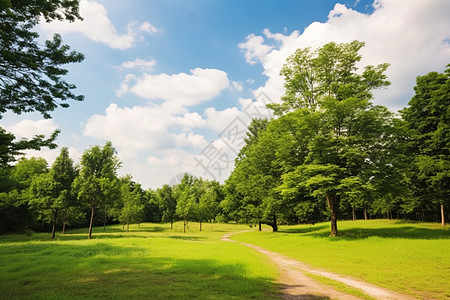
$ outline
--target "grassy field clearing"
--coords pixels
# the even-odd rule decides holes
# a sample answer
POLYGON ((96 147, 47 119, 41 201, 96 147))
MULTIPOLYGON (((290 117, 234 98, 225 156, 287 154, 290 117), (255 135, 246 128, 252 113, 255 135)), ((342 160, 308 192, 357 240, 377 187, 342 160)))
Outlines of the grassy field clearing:
POLYGON ((198 224, 191 224, 189 232, 183 234, 181 224, 175 224, 173 231, 167 224, 141 224, 140 228, 134 225, 129 233, 124 232, 121 226, 109 226, 103 234, 103 228, 94 228, 94 240, 87 240, 86 230, 77 230, 58 236, 56 241, 49 241, 50 234, 16 235, 0 236, 0 299, 190 299, 259 299, 278 298, 277 286, 274 282, 279 274, 276 267, 268 261, 266 257, 238 243, 227 243, 220 241, 220 237, 227 232, 248 229, 248 226, 232 225, 204 224, 203 231, 198 232, 198 224))
POLYGON ((402 293, 425 299, 450 299, 450 227, 441 228, 440 224, 406 223, 396 221, 374 220, 372 221, 352 221, 338 222, 338 226, 341 236, 334 238, 329 237, 329 223, 323 223, 314 225, 282 226, 279 233, 274 233, 267 231, 245 233, 233 236, 234 240, 254 244, 272 251, 277 252, 306 263, 312 266, 347 275, 402 293))

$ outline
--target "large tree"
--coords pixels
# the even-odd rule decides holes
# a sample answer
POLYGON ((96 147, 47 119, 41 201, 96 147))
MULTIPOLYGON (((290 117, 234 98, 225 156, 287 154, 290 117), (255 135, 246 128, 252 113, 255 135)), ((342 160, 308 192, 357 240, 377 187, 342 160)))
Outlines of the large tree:
POLYGON ((371 102, 373 89, 389 85, 384 72, 389 64, 381 64, 377 66, 366 66, 360 73, 356 65, 362 59, 359 50, 364 46, 364 42, 355 41, 341 44, 329 43, 314 51, 308 48, 298 50, 288 59, 281 72, 285 79, 286 92, 281 104, 271 106, 278 115, 299 110, 304 112, 301 121, 307 132, 315 133, 306 143, 304 138, 299 139, 299 152, 306 154, 303 161, 297 161, 298 165, 283 176, 283 183, 280 188, 283 193, 292 192, 297 188, 307 190, 316 197, 325 197, 329 207, 331 223, 331 236, 337 235, 337 217, 341 198, 358 182, 364 182, 371 176, 378 154, 385 147, 388 128, 392 126, 392 114, 383 106, 374 106, 371 102), (312 128, 312 120, 317 120, 312 128))
MULTIPOLYGON (((70 51, 70 47, 63 44, 60 35, 55 35, 52 40, 48 40, 43 43, 39 41, 39 34, 32 30, 41 21, 50 22, 56 20, 63 20, 74 21, 81 18, 78 13, 79 5, 79 0, 13 0, 0 0, 0 120, 8 110, 16 114, 31 112, 39 112, 46 118, 50 118, 50 112, 55 110, 59 106, 68 108, 68 100, 82 101, 84 96, 74 94, 75 85, 66 82, 63 77, 69 72, 62 66, 72 63, 80 62, 85 58, 82 54, 74 51, 70 51)), ((43 147, 56 148, 54 142, 60 130, 55 131, 48 139, 40 134, 29 140, 16 140, 15 136, 0 127, 0 164, 2 168, 15 161, 17 156, 23 154, 23 150, 31 149, 39 150, 43 147)))
POLYGON ((409 106, 402 110, 402 114, 407 126, 411 131, 411 137, 410 149, 411 153, 415 155, 414 164, 414 172, 412 172, 412 184, 416 197, 420 199, 426 199, 429 203, 437 202, 441 212, 441 223, 445 226, 445 208, 450 202, 450 89, 450 65, 448 65, 444 73, 432 72, 426 75, 417 77, 416 85, 414 88, 415 94, 409 102, 409 106))
POLYGON ((2 0, 0 4, 0 64, 0 116, 9 110, 17 114, 36 111, 41 113, 44 117, 49 118, 49 113, 59 106, 68 107, 67 100, 83 100, 83 96, 73 94, 74 85, 67 82, 61 78, 69 72, 61 66, 81 61, 85 58, 81 53, 70 51, 70 47, 62 43, 61 36, 56 34, 52 40, 48 40, 43 44, 39 42, 39 34, 33 31, 34 27, 42 20, 49 22, 56 20, 64 20, 74 21, 81 18, 78 13, 79 0, 57 0, 53 1, 41 0, 34 0, 12 1, 2 0))
POLYGON ((118 192, 116 191, 117 183, 117 171, 121 164, 111 143, 112 142, 108 142, 102 147, 98 146, 94 146, 84 152, 81 158, 81 167, 79 176, 76 179, 74 184, 78 191, 78 199, 84 201, 89 205, 91 212, 89 230, 89 238, 91 240, 95 209, 100 205, 104 205, 110 201, 108 200, 118 196, 118 192))

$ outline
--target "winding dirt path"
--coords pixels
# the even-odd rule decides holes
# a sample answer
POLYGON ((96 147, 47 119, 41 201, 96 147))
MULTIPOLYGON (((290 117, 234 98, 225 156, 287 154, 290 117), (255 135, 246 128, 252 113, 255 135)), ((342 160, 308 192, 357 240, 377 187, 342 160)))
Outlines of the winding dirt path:
MULTIPOLYGON (((266 250, 260 247, 251 244, 243 243, 239 243, 257 251, 269 257, 279 268, 281 272, 281 277, 278 281, 281 287, 285 299, 360 299, 360 298, 340 292, 326 285, 321 284, 306 275, 305 272, 328 278, 342 283, 354 288, 359 289, 364 293, 377 299, 391 299, 408 300, 414 298, 391 291, 359 280, 349 277, 313 268, 306 264, 271 251, 266 250)), ((229 238, 233 235, 251 231, 250 230, 225 234, 221 239, 226 242, 237 242, 229 238)))

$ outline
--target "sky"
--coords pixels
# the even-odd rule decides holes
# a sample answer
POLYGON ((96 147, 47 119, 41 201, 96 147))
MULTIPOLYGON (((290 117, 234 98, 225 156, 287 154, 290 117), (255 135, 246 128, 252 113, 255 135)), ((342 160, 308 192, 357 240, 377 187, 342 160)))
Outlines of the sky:
MULTIPOLYGON (((127 0, 80 0, 80 11, 83 21, 42 23, 36 27, 42 39, 49 38, 55 33, 61 33, 64 43, 87 56, 83 62, 66 66, 69 72, 65 80, 77 86, 76 93, 86 96, 84 102, 71 102, 69 109, 59 108, 51 114, 53 119, 44 119, 37 113, 17 115, 8 112, 0 121, 0 125, 20 138, 29 138, 36 134, 49 134, 57 129, 61 130, 57 142, 60 147, 67 147, 76 164, 85 150, 95 145, 103 146, 106 141, 111 141, 122 163, 119 175, 129 174, 145 188, 157 188, 167 183, 175 184, 184 173, 222 182, 228 177, 233 168, 235 158, 244 141, 245 131, 252 118, 272 117, 271 112, 265 108, 265 104, 279 102, 284 92, 283 79, 278 73, 288 57, 299 48, 310 47, 314 49, 332 41, 340 43, 358 40, 365 42, 365 46, 360 52, 363 57, 360 66, 390 63, 386 73, 392 85, 374 92, 374 103, 384 105, 394 112, 406 106, 413 95, 416 77, 433 71, 442 72, 450 60, 450 0, 318 0, 312 1, 276 0, 127 0)), ((61 151, 56 150, 28 151, 27 156, 45 157, 50 166, 61 151)))

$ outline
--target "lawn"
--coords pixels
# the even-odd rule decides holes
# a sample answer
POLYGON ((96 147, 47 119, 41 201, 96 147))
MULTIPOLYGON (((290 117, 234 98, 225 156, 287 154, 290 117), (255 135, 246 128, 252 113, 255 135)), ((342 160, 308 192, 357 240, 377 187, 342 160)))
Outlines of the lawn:
POLYGON ((346 221, 338 222, 340 236, 335 238, 329 237, 330 228, 328 222, 314 225, 282 226, 277 234, 267 231, 245 233, 233 236, 234 240, 254 244, 309 264, 312 266, 347 275, 405 294, 424 299, 450 299, 450 226, 442 228, 440 224, 420 223, 410 223, 398 221, 376 220, 369 221, 346 221))
POLYGON ((182 224, 177 224, 173 230, 166 224, 144 224, 132 227, 129 233, 124 232, 121 226, 108 226, 103 234, 103 228, 94 228, 93 240, 87 240, 87 230, 74 230, 62 235, 58 235, 56 241, 50 241, 50 234, 14 235, 0 236, 0 299, 190 299, 256 299, 279 298, 278 287, 274 282, 278 275, 277 269, 265 256, 237 243, 221 242, 220 237, 227 232, 249 229, 246 225, 204 224, 202 233, 198 231, 198 224, 192 223, 186 235, 182 231, 182 224))
MULTIPOLYGON (((72 230, 64 235, 57 235, 56 241, 50 241, 50 234, 36 233, 30 235, 0 235, 0 299, 233 299, 280 299, 279 287, 275 282, 279 275, 278 268, 263 255, 241 244, 220 241, 223 234, 250 229, 245 225, 223 224, 204 224, 202 233, 198 229, 198 223, 191 223, 187 233, 182 233, 182 223, 176 223, 172 231, 169 224, 144 224, 132 226, 129 233, 125 232, 120 225, 108 226, 105 233, 102 228, 94 228, 93 240, 87 240, 87 229, 72 230)), ((313 225, 281 226, 278 233, 256 231, 234 235, 231 239, 257 245, 307 263, 312 266, 347 275, 402 293, 425 299, 450 299, 450 227, 443 228, 438 224, 410 223, 396 221, 374 220, 338 222, 341 236, 334 238, 329 237, 329 223, 324 223, 313 225)))

